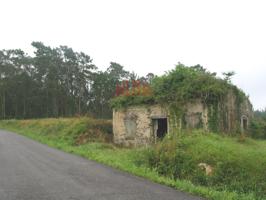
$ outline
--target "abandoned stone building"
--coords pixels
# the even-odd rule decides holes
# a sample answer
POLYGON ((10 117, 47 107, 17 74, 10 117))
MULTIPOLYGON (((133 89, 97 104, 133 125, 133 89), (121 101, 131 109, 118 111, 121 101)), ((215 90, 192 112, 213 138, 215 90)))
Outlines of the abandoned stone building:
POLYGON ((163 138, 167 133, 171 134, 181 129, 203 129, 206 131, 217 131, 226 133, 239 132, 245 132, 248 128, 250 120, 253 115, 252 106, 247 97, 240 105, 236 105, 237 101, 236 97, 231 93, 225 98, 225 102, 217 105, 217 107, 207 106, 199 99, 186 104, 183 109, 186 112, 181 116, 177 116, 171 111, 167 105, 153 104, 133 105, 123 108, 113 108, 113 126, 114 142, 117 144, 121 144, 127 146, 137 146, 155 143, 159 138, 163 138))

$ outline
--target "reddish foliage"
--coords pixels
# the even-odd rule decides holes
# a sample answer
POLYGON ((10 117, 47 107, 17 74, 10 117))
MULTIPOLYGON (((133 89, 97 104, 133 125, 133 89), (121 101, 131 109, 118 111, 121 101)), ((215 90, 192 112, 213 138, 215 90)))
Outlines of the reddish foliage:
POLYGON ((147 96, 151 95, 151 89, 148 83, 142 82, 139 80, 131 80, 133 81, 124 80, 126 81, 122 81, 122 83, 116 85, 116 96, 123 96, 121 95, 130 96, 139 96, 137 95, 147 96))

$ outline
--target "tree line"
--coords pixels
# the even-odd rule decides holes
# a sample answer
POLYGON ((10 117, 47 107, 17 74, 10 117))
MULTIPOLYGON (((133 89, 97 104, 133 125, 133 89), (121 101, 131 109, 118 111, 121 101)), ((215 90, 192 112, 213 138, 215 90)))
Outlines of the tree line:
POLYGON ((31 42, 34 49, 34 56, 29 55, 20 49, 0 50, 0 119, 10 119, 12 118, 19 119, 53 117, 68 117, 78 115, 88 115, 100 118, 111 118, 112 111, 109 105, 109 101, 115 94, 116 85, 123 80, 130 80, 140 79, 143 81, 147 81, 154 76, 151 72, 145 77, 139 77, 136 73, 127 71, 119 63, 111 62, 105 71, 99 70, 90 56, 82 52, 75 52, 72 48, 65 46, 61 46, 53 48, 45 45, 41 42, 31 42))

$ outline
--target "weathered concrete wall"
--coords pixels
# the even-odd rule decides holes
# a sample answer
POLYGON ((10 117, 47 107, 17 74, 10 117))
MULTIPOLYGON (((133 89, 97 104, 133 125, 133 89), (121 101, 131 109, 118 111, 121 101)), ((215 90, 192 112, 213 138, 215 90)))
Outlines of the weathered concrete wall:
MULTIPOLYGON (((131 106, 125 109, 113 110, 113 124, 114 142, 117 144, 122 144, 126 146, 137 146, 144 145, 152 143, 156 140, 156 136, 154 132, 153 127, 152 120, 159 118, 168 118, 168 132, 170 132, 176 128, 182 126, 181 118, 170 116, 168 110, 159 105, 150 105, 142 106, 131 106)), ((186 123, 185 127, 180 128, 201 128, 208 129, 208 111, 206 107, 198 100, 193 103, 188 103, 186 107, 186 112, 185 117, 186 123)))
POLYGON ((250 121, 253 117, 253 109, 251 104, 248 98, 245 98, 243 102, 239 103, 236 97, 233 93, 234 92, 229 92, 226 97, 224 102, 220 102, 218 107, 218 114, 219 126, 218 130, 224 132, 230 133, 235 132, 239 132, 242 128, 243 130, 242 120, 244 116, 247 121, 247 125, 248 127, 250 121))
POLYGON ((221 130, 225 132, 229 132, 233 130, 237 130, 238 128, 239 123, 237 122, 240 116, 239 115, 237 108, 237 103, 236 96, 231 92, 227 94, 226 101, 224 102, 224 106, 221 106, 219 112, 221 114, 225 114, 224 120, 223 117, 220 117, 222 123, 220 124, 221 130), (224 121, 226 122, 223 122, 224 121))
POLYGON ((244 125, 249 125, 249 122, 253 115, 252 105, 247 98, 241 105, 237 105, 237 99, 231 92, 226 98, 225 102, 220 102, 217 106, 216 111, 212 106, 208 107, 199 100, 186 104, 184 108, 184 117, 178 117, 173 114, 170 115, 167 108, 163 108, 161 105, 131 106, 125 109, 113 110, 113 124, 114 142, 117 144, 122 144, 126 146, 138 146, 153 143, 156 139, 156 134, 155 136, 152 120, 158 118, 168 118, 168 132, 173 132, 177 129, 189 129, 202 128, 207 131, 210 130, 210 121, 215 119, 214 125, 215 125, 217 131, 222 132, 229 132, 244 131, 244 125))
POLYGON ((122 144, 126 146, 137 146, 151 143, 154 139, 152 127, 152 118, 157 117, 167 117, 167 111, 158 105, 151 105, 147 106, 132 106, 128 108, 124 109, 117 110, 113 110, 113 124, 114 142, 117 144, 122 144))
POLYGON ((169 124, 171 131, 176 131, 182 129, 190 129, 201 128, 207 131, 208 129, 208 108, 198 99, 188 103, 184 106, 183 112, 184 112, 183 116, 180 116, 174 112, 172 112, 169 116, 169 124))
POLYGON ((240 120, 241 132, 243 133, 248 131, 246 130, 244 130, 243 119, 246 119, 247 121, 247 127, 249 127, 250 123, 250 122, 254 116, 253 110, 253 106, 252 105, 248 99, 245 99, 243 103, 240 106, 240 120))
POLYGON ((197 100, 192 103, 189 103, 186 105, 185 120, 186 127, 183 128, 202 128, 206 130, 208 130, 208 108, 199 100, 197 100))

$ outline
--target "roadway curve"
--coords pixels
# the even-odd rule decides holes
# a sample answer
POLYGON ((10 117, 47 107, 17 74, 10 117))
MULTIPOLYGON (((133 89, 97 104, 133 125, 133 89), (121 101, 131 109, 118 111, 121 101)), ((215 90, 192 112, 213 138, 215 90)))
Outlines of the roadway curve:
POLYGON ((92 161, 54 149, 17 134, 0 130, 0 199, 3 200, 108 200, 196 200, 201 199, 173 189, 151 182, 142 178, 136 177, 126 173, 122 172, 92 161))

